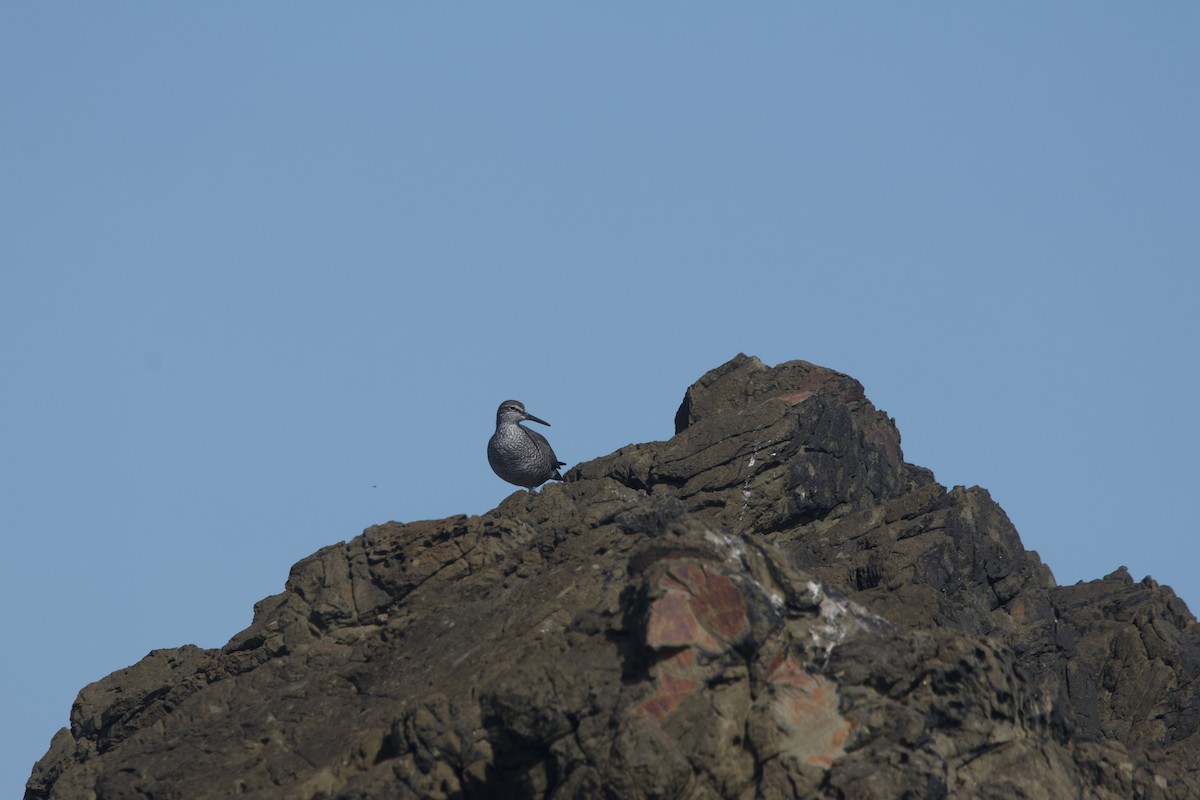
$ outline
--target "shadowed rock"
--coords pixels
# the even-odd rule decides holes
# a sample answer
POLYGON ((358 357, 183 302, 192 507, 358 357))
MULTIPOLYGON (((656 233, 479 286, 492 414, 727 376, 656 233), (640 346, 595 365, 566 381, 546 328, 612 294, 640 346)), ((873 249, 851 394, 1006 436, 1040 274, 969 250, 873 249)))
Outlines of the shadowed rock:
POLYGON ((800 361, 772 367, 740 355, 688 388, 670 441, 635 445, 579 466, 535 496, 519 491, 484 516, 377 526, 297 563, 283 593, 258 603, 252 625, 219 650, 165 649, 84 689, 30 780, 26 798, 223 798, 241 793, 264 798, 770 798, 777 797, 1188 798, 1200 796, 1200 638, 1194 618, 1169 589, 1119 570, 1101 580, 1060 588, 984 489, 940 487, 928 470, 904 463, 898 430, 850 377, 800 361))

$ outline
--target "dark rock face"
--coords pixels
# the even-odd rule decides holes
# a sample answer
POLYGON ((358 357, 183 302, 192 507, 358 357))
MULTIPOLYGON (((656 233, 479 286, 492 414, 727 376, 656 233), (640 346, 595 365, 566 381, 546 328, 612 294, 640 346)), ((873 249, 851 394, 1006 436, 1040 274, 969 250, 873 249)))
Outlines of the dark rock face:
POLYGON ((29 781, 26 798, 495 798, 1192 798, 1200 796, 1200 630, 1184 604, 1165 587, 1133 581, 1123 569, 1093 582, 1060 588, 984 490, 940 487, 928 470, 904 463, 897 428, 849 377, 799 361, 771 368, 741 355, 704 376, 686 392, 671 441, 631 446, 571 470, 566 483, 514 494, 485 516, 378 526, 296 564, 283 593, 258 603, 253 624, 220 650, 166 649, 85 688, 29 781))

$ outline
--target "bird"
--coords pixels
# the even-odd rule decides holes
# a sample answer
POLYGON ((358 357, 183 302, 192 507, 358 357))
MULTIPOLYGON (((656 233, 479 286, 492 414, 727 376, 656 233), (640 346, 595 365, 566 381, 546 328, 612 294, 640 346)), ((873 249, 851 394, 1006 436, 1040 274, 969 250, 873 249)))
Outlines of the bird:
POLYGON ((549 423, 527 412, 523 403, 516 400, 505 400, 498 408, 496 414, 496 429, 489 441, 487 451, 489 464, 495 473, 505 481, 531 490, 549 480, 564 480, 558 469, 566 464, 558 460, 548 441, 539 433, 526 428, 518 423, 526 420, 548 426, 549 423))

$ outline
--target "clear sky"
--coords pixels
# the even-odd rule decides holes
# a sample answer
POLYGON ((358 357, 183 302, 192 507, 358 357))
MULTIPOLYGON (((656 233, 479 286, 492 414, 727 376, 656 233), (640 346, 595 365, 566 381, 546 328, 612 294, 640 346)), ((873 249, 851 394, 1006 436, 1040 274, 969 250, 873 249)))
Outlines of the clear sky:
POLYGON ((160 647, 219 646, 250 622, 253 602, 280 591, 292 563, 371 524, 486 512, 514 490, 490 473, 484 453, 499 401, 514 396, 544 420, 560 459, 572 464, 673 433, 673 415, 689 383, 742 350, 771 364, 801 358, 851 374, 900 425, 907 460, 932 468, 941 483, 985 486, 1064 584, 1102 576, 1120 565, 1169 585, 1199 610, 1197 366, 1200 284, 1200 7, 1193 3, 521 3, 192 4, 7 2, 0 7, 0 515, 4 547, 5 658, 0 662, 0 796, 16 796, 82 687, 160 647))

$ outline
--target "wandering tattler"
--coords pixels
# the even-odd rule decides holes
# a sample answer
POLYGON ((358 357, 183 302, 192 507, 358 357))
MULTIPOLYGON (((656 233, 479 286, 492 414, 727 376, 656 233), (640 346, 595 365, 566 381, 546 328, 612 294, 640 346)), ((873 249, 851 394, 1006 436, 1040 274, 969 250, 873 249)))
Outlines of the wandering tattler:
POLYGON ((526 412, 523 402, 508 399, 499 406, 496 416, 496 430, 489 441, 487 451, 489 463, 496 474, 505 481, 531 490, 550 479, 563 480, 558 467, 565 466, 564 462, 558 461, 549 443, 541 434, 523 427, 520 422, 526 420, 549 426, 547 422, 526 412))

